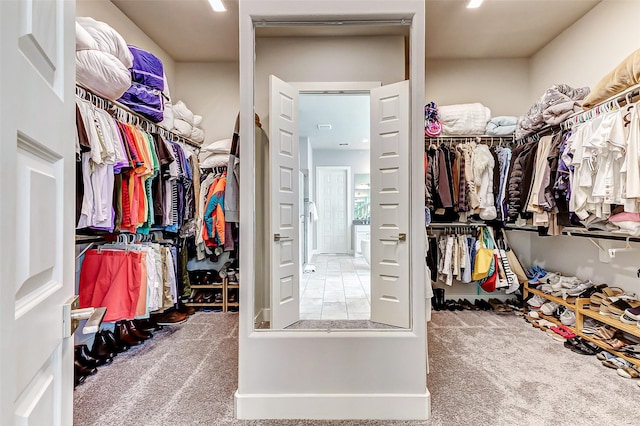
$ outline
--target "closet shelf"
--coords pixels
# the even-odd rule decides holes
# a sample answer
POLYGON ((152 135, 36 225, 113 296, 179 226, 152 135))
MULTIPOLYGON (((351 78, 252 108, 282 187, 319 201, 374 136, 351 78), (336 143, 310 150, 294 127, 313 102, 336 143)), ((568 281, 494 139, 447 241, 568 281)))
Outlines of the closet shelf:
POLYGON ((105 110, 111 113, 114 111, 120 111, 130 118, 130 122, 135 121, 135 124, 142 126, 148 131, 154 131, 166 138, 176 142, 181 142, 198 149, 202 146, 191 140, 166 129, 151 121, 120 103, 103 97, 83 86, 76 83, 76 95, 83 99, 89 101, 97 107, 105 110))
POLYGON ((622 352, 616 351, 610 348, 606 345, 602 343, 602 341, 597 340, 590 336, 579 333, 579 334, 583 339, 593 343, 599 347, 605 350, 634 364, 637 366, 640 366, 640 359, 635 358, 629 356, 622 352))
POLYGON ((223 289, 223 283, 219 283, 221 284, 209 285, 191 285, 191 288, 194 289, 223 289))
MULTIPOLYGON (((582 332, 584 319, 585 315, 598 321, 635 336, 640 337, 640 329, 635 325, 625 324, 613 317, 602 315, 597 312, 590 310, 588 306, 591 299, 582 298, 578 298, 575 304, 568 303, 561 298, 555 297, 536 289, 532 289, 525 285, 523 298, 526 299, 529 293, 536 294, 546 299, 560 304, 574 311, 576 318, 576 322, 574 327, 569 327, 576 335, 595 344, 599 347, 640 367, 640 359, 631 357, 622 352, 613 350, 601 341, 593 338, 593 337, 582 332)), ((561 322, 557 318, 538 312, 538 316, 560 326, 561 322)))
POLYGON ((188 302, 184 304, 187 306, 196 307, 219 307, 224 309, 224 304, 223 302, 215 303, 207 303, 203 302, 203 303, 192 302, 188 302))
POLYGON ((239 285, 234 285, 228 284, 227 287, 229 289, 239 289, 239 285))
MULTIPOLYGON (((610 240, 640 242, 640 237, 633 237, 628 234, 603 231, 590 231, 584 228, 574 227, 564 227, 561 234, 565 236, 576 237, 593 238, 610 240)), ((505 227, 506 230, 513 231, 538 232, 538 228, 531 225, 522 226, 522 227, 510 224, 505 227)), ((551 234, 549 237, 553 237, 551 234)))
MULTIPOLYGON (((556 318, 552 316, 546 315, 539 312, 538 311, 538 315, 542 318, 551 322, 557 325, 563 325, 561 321, 556 318)), ((574 334, 579 335, 579 333, 575 327, 576 326, 567 326, 574 334)))
POLYGON ((582 315, 587 316, 601 322, 620 330, 635 336, 640 337, 640 328, 634 324, 625 324, 618 320, 617 318, 601 314, 592 310, 584 306, 589 304, 590 300, 588 299, 579 299, 577 303, 578 308, 582 315))
POLYGON ((534 288, 528 287, 526 292, 538 295, 548 300, 569 308, 575 311, 576 305, 567 301, 560 297, 553 296, 549 294, 547 294, 540 290, 534 288))

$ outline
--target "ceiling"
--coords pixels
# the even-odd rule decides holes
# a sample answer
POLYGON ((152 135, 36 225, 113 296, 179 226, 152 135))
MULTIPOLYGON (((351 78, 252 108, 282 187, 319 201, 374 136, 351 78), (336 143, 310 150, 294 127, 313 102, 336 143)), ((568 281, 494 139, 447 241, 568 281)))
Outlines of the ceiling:
POLYGON ((369 139, 370 109, 369 94, 301 94, 299 100, 299 136, 304 137, 309 137, 312 149, 369 150, 369 139), (331 129, 325 128, 319 129, 317 125, 330 125, 331 129))
MULTIPOLYGON (((530 57, 602 0, 486 0, 479 9, 465 9, 466 0, 426 0, 426 58, 519 58, 530 57)), ((110 0, 175 60, 181 62, 238 61, 238 0, 223 0, 228 12, 214 13, 206 0, 110 0)), ((314 27, 305 29, 306 33, 319 36, 328 35, 338 30, 314 27)), ((265 36, 287 36, 296 35, 295 30, 277 29, 268 30, 265 36)), ((369 35, 364 28, 362 35, 369 35)), ((356 29, 352 34, 359 34, 356 29)))

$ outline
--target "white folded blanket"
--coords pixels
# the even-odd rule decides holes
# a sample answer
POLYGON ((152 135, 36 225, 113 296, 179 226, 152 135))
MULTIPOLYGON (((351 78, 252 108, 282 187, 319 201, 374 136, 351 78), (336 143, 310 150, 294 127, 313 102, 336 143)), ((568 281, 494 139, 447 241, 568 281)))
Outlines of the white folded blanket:
POLYGON ((484 134, 487 122, 491 119, 490 109, 480 103, 472 103, 468 104, 462 104, 443 106, 438 108, 442 124, 442 135, 457 136, 476 135, 480 135, 484 134))
POLYGON ((491 119, 487 125, 485 131, 485 135, 496 136, 507 136, 512 135, 515 131, 518 119, 517 117, 513 116, 499 116, 491 119))
POLYGON ((227 166, 229 162, 229 154, 216 154, 208 153, 209 155, 202 159, 203 154, 202 151, 199 155, 200 165, 201 168, 209 168, 223 166, 227 166))

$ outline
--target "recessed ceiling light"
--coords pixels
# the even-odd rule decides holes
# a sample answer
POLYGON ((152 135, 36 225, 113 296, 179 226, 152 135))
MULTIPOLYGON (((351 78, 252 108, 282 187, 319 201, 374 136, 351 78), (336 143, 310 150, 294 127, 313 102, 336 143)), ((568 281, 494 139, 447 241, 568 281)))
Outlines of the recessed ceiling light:
POLYGON ((319 130, 332 130, 332 125, 330 124, 317 124, 318 131, 319 130))
POLYGON ((212 8, 215 12, 223 12, 227 10, 222 2, 222 0, 208 0, 212 8))
POLYGON ((480 7, 484 0, 469 0, 466 7, 469 8, 476 8, 480 7))

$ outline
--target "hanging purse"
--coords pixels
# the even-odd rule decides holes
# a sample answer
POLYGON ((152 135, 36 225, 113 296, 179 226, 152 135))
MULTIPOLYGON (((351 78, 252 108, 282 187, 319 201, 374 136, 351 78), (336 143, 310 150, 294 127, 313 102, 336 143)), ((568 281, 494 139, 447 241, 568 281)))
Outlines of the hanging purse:
POLYGON ((491 269, 495 269, 495 262, 492 248, 487 247, 487 240, 485 234, 485 228, 482 226, 478 240, 480 245, 476 253, 474 268, 472 275, 472 279, 475 281, 486 278, 490 276, 491 269))
POLYGON ((512 249, 508 241, 506 233, 503 233, 503 238, 505 245, 505 250, 507 259, 509 263, 510 268, 516 276, 520 284, 529 281, 522 266, 514 251, 512 249))
POLYGON ((481 280, 480 285, 483 290, 487 292, 494 292, 496 289, 497 282, 499 274, 498 269, 499 268, 498 263, 498 259, 496 255, 493 255, 493 274, 489 275, 485 280, 481 280))

